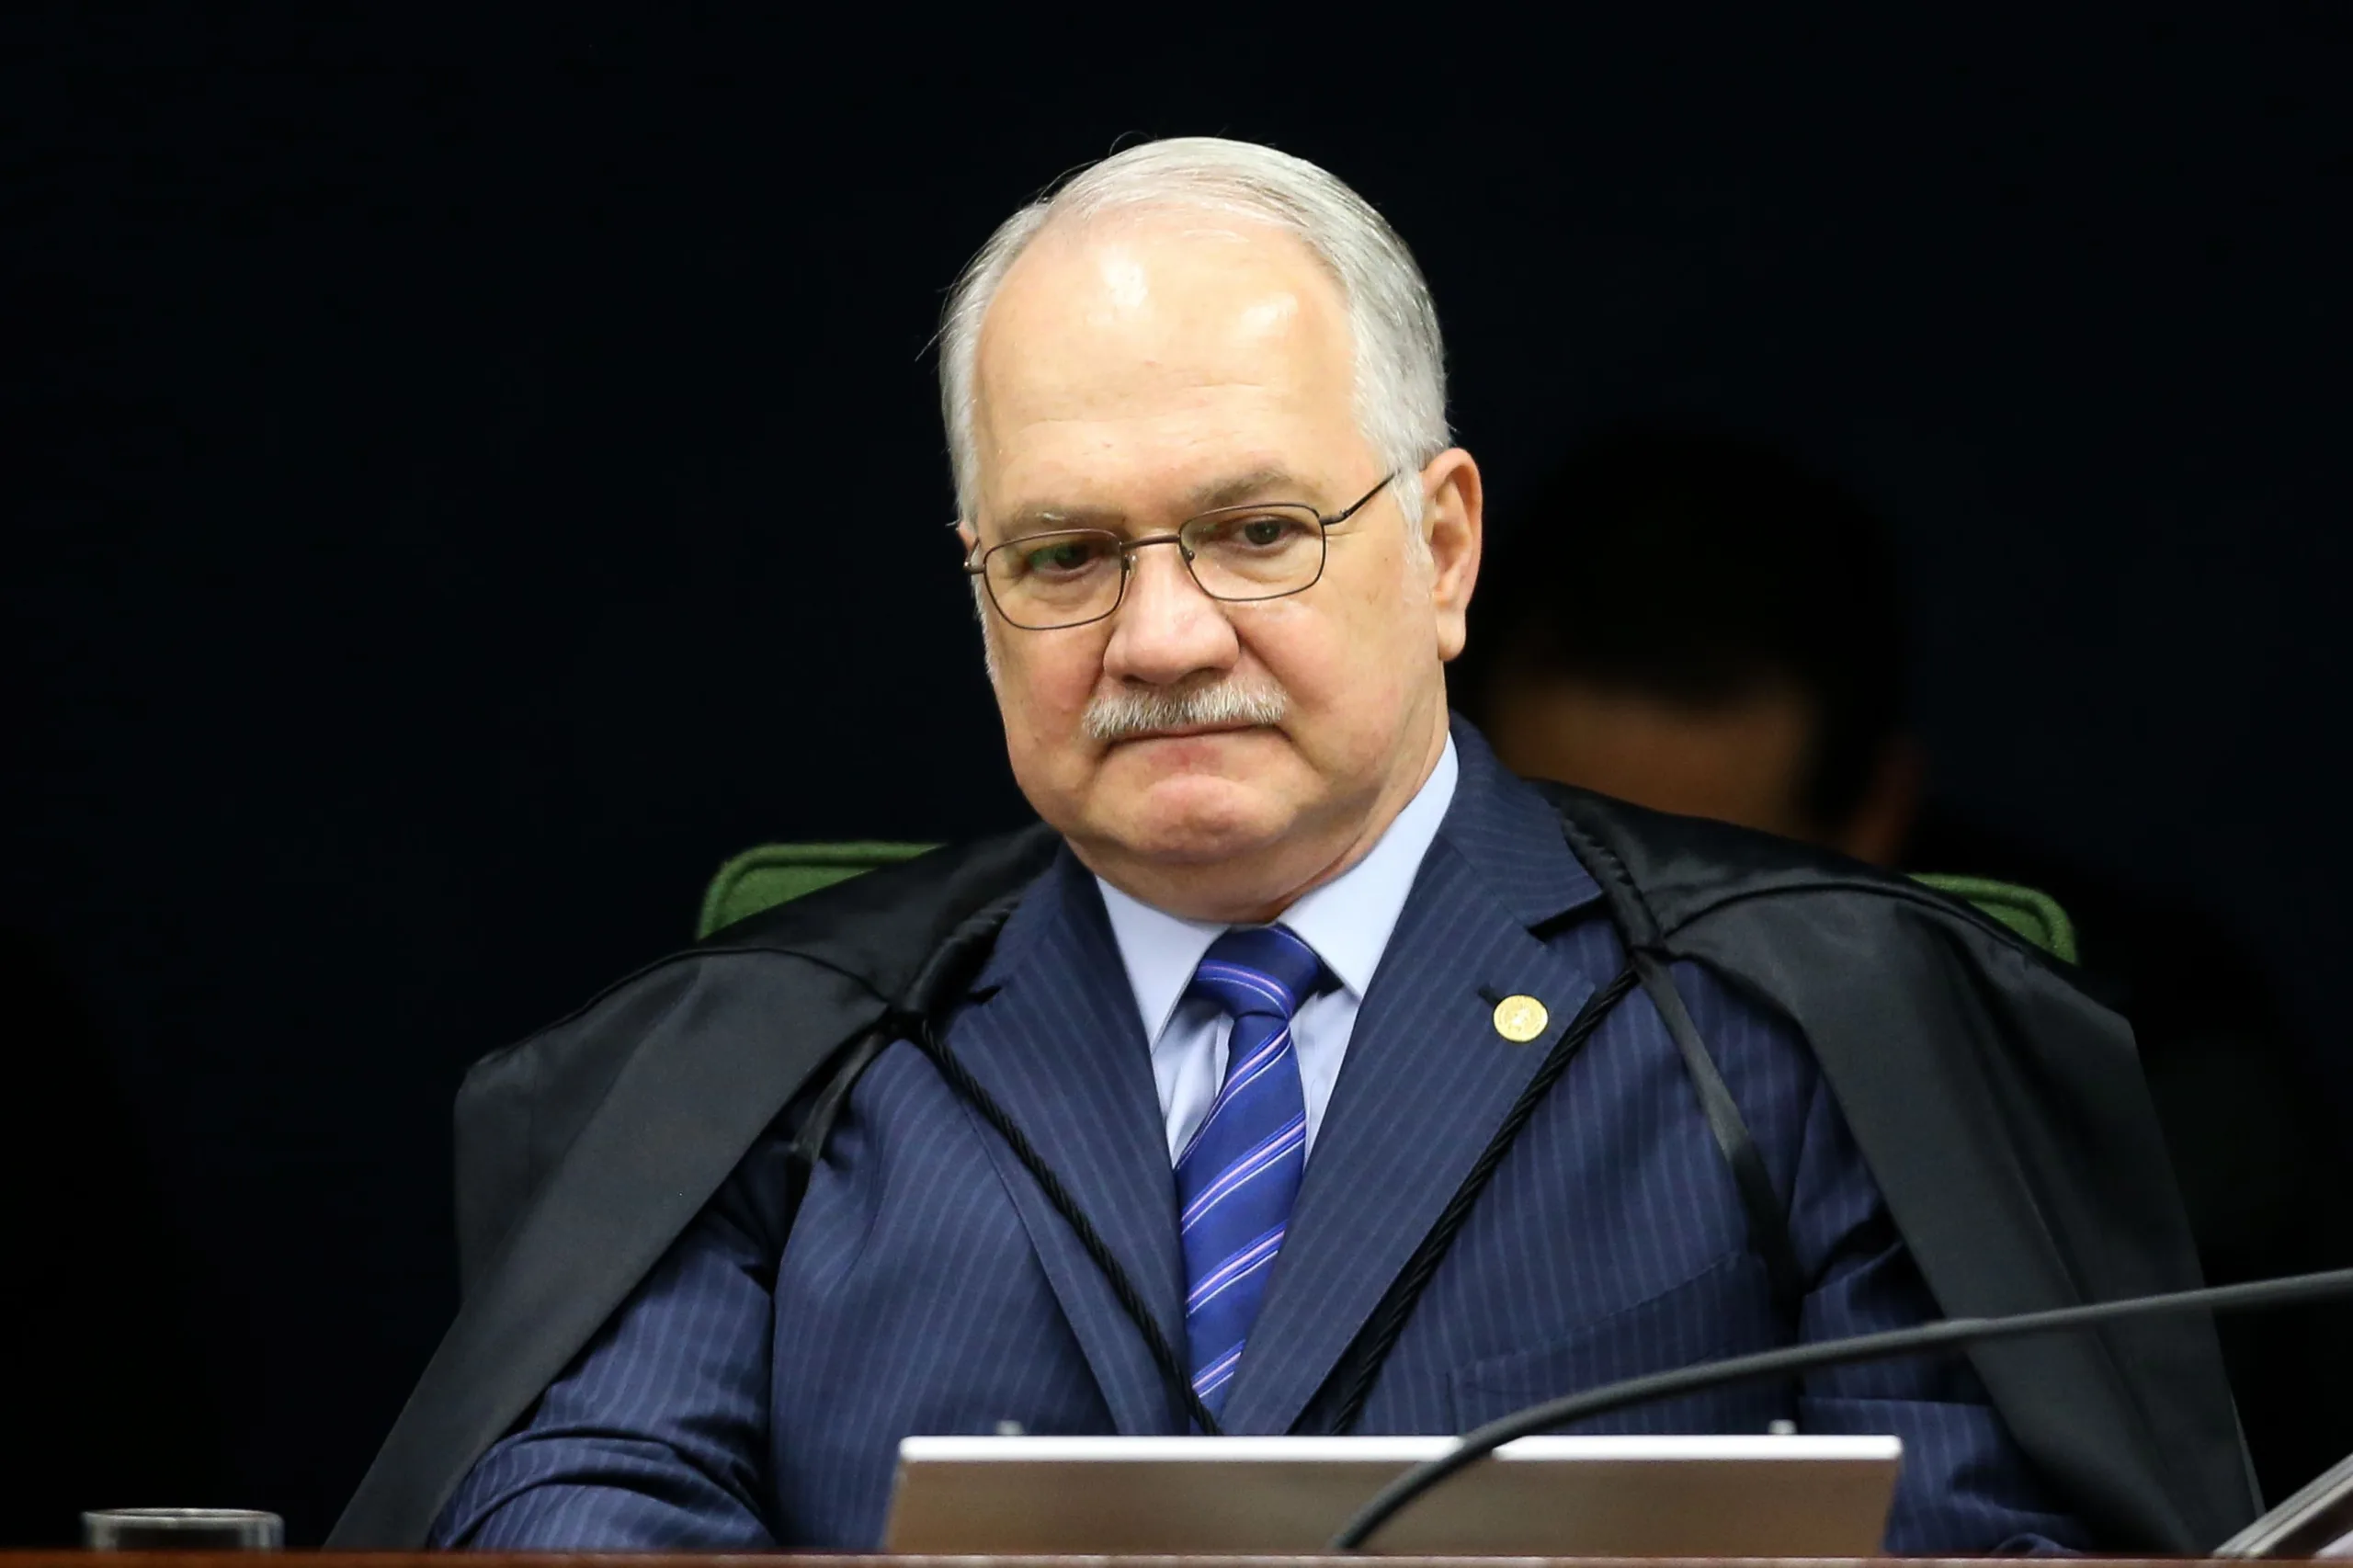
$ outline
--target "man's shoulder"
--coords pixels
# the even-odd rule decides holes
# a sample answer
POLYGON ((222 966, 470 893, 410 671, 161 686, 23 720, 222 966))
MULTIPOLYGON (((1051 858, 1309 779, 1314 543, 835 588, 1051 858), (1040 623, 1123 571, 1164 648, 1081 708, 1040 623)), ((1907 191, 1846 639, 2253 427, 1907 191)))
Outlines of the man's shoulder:
POLYGON ((894 997, 915 978, 925 959, 967 919, 1028 887, 1051 863, 1062 840, 1041 823, 1017 830, 937 848, 897 864, 883 866, 757 912, 637 967, 535 1033, 482 1059, 474 1073, 552 1038, 565 1038, 611 1014, 680 995, 697 985, 710 986, 789 984, 795 972, 828 971, 886 1001, 894 997))
POLYGON ((785 1096, 918 983, 925 967, 963 926, 1020 895, 1052 861, 1061 839, 1041 825, 949 847, 817 891, 738 922, 633 971, 552 1024, 474 1062, 454 1108, 461 1271, 470 1284, 591 1119, 602 1114, 695 1113, 709 1096, 735 1094, 733 1084, 783 1074, 785 1096))
POLYGON ((1886 941, 1909 942, 1921 929, 1915 914, 1932 924, 1955 922, 2005 948, 2023 946, 2011 930, 1918 881, 1796 841, 1709 819, 1670 814, 1554 781, 1521 778, 1506 771, 1474 730, 1458 722, 1454 735, 1462 761, 1462 782, 1446 829, 1482 876, 1531 924, 1546 923, 1597 896, 1626 941, 1635 948, 1672 951, 1702 927, 1714 934, 1733 924, 1751 944, 1825 921, 1871 925, 1886 941))
POLYGON ((2009 949, 2041 959, 2044 955, 2014 931, 1968 903, 1909 876, 1790 839, 1713 820, 1662 812, 1565 785, 1541 781, 1535 786, 1560 814, 1578 857, 1610 896, 1614 910, 1636 941, 1655 939, 1669 947, 1694 928, 1737 914, 1744 929, 1767 936, 1778 925, 1825 920, 1878 926, 1891 940, 1917 926, 1908 916, 1957 925, 2009 949))
POLYGON ((900 863, 874 869, 756 913, 633 970, 550 1025, 478 1062, 469 1075, 469 1088, 512 1071, 516 1059, 574 1053, 591 1038, 641 1036, 652 1018, 695 993, 709 1017, 724 1017, 737 993, 754 994, 758 1006, 767 1006, 779 990, 837 981, 881 1004, 905 992, 930 956, 968 920, 1018 895, 1051 865, 1062 840, 1040 823, 1014 832, 944 846, 900 863))

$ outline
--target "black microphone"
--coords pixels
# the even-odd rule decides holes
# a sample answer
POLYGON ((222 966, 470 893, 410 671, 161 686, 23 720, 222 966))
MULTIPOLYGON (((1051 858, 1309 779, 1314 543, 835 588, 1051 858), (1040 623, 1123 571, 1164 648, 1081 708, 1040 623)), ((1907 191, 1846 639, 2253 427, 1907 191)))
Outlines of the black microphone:
POLYGON ((1876 1361, 1992 1341, 2179 1312, 2236 1310, 2353 1295, 2353 1268, 1994 1317, 1950 1319, 1904 1329, 1777 1349, 1640 1377, 1533 1405, 1477 1428, 1447 1454, 1413 1467, 1376 1494, 1331 1541, 1333 1551, 1357 1551, 1396 1513, 1445 1480, 1512 1440, 1637 1404, 1721 1386, 1775 1379, 1816 1369, 1876 1361))

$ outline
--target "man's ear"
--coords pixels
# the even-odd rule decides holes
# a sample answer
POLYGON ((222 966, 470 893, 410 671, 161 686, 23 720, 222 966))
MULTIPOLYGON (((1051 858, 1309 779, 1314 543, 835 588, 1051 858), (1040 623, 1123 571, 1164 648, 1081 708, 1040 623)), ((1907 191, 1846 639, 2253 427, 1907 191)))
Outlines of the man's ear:
POLYGON ((1426 500, 1421 527, 1430 563, 1430 597, 1437 621, 1438 653, 1443 662, 1460 655, 1465 643, 1467 608, 1474 587, 1483 548, 1483 496, 1482 479, 1474 459, 1466 451, 1456 447, 1439 454, 1419 472, 1426 500))

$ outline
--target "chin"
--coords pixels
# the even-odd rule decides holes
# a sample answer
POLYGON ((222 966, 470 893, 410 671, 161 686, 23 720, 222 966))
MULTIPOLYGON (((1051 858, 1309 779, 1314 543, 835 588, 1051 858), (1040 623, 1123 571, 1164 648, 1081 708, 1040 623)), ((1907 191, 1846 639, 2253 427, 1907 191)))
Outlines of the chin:
POLYGON ((1103 814, 1104 835, 1131 854, 1167 864, 1215 864, 1264 849, 1282 839, 1294 816, 1268 790, 1227 778, 1195 775, 1162 779, 1103 814))

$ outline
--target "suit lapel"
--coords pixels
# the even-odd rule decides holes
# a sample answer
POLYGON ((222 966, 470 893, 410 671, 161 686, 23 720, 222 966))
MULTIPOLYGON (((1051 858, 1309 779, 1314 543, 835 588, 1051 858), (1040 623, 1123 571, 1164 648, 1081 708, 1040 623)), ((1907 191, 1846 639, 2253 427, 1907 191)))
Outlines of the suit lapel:
POLYGON ((1456 728, 1462 771, 1456 795, 1361 1006, 1339 1078, 1309 1161, 1287 1239, 1225 1408, 1224 1424, 1233 1433, 1283 1433, 1297 1420, 1465 1176, 1553 1043, 1601 981, 1530 930, 1598 897, 1598 888, 1569 852, 1549 806, 1500 769, 1472 731, 1456 728), (1548 1011, 1547 1028, 1526 1044, 1506 1041, 1494 1025, 1495 1000, 1507 995, 1535 996, 1548 1011))
MULTIPOLYGON (((1067 852, 1008 922, 995 956, 975 983, 975 1000, 952 1024, 947 1044, 1058 1176, 1131 1278, 1173 1347, 1184 1346, 1183 1278, 1171 1165, 1149 1051, 1119 954, 1092 880, 1067 852)), ((1002 1139, 984 1131, 984 1142, 1024 1221, 1043 1267, 1123 1434, 1181 1431, 1165 1381, 1101 1272, 1002 1139)))

